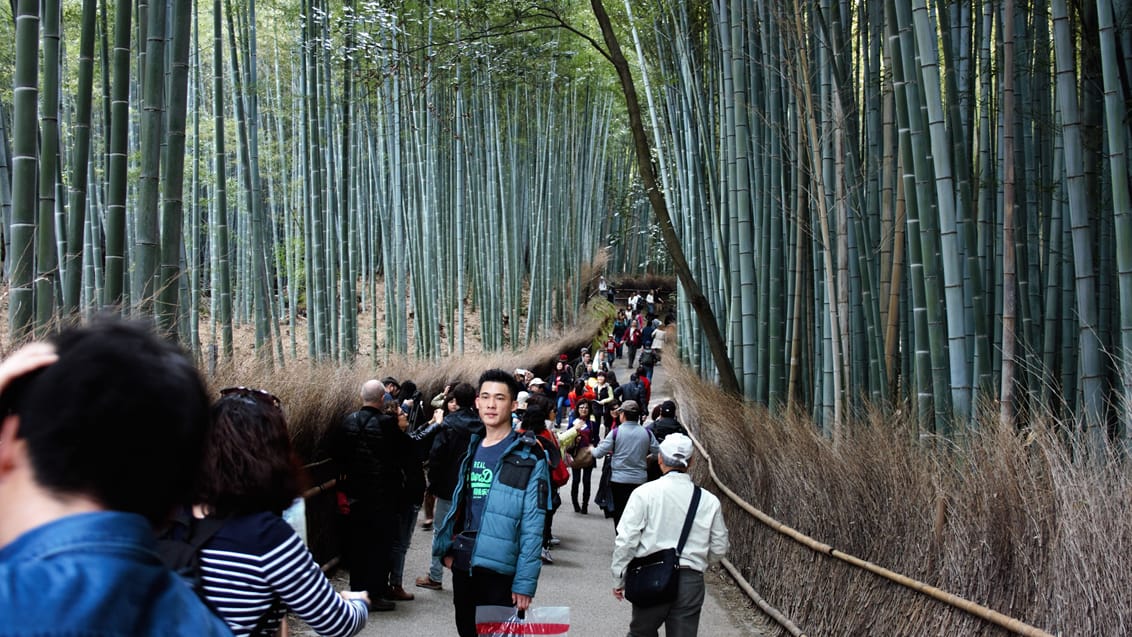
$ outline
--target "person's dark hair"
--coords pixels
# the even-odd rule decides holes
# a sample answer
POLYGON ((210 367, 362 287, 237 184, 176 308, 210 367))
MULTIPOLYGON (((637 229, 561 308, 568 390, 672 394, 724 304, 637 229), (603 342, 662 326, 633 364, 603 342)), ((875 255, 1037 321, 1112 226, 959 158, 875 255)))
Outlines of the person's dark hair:
POLYGON ((639 378, 642 377, 647 377, 647 370, 643 365, 638 367, 636 371, 636 372, 639 378))
POLYGON ((496 382, 506 384, 509 390, 511 400, 516 400, 521 387, 513 375, 501 369, 489 369, 481 374, 478 382, 478 386, 481 390, 485 383, 492 382, 496 382))
POLYGON ((539 434, 546 430, 545 422, 547 417, 548 412, 545 407, 540 401, 533 403, 528 403, 528 407, 521 419, 521 428, 534 433, 539 434))
POLYGON ((577 396, 581 396, 585 391, 587 385, 585 379, 578 379, 575 383, 574 389, 577 396))
POLYGON ((213 428, 207 444, 202 474, 194 502, 208 506, 213 514, 222 517, 268 511, 279 513, 288 507, 302 490, 302 464, 291 447, 289 432, 281 409, 268 401, 250 394, 231 394, 221 398, 212 407, 213 428))
POLYGON ((549 397, 545 394, 530 394, 527 403, 527 409, 536 408, 537 407, 543 411, 544 415, 551 412, 552 403, 549 397))
POLYGON ((410 380, 402 381, 397 398, 400 400, 405 400, 415 398, 418 391, 416 384, 410 380))
POLYGON ((661 405, 657 404, 651 411, 650 416, 650 420, 658 420, 661 416, 661 405))
POLYGON ((155 523, 163 521, 174 507, 188 500, 198 473, 204 442, 209 429, 208 398, 205 386, 193 364, 176 345, 158 338, 147 325, 104 317, 88 326, 68 329, 52 337, 59 360, 38 372, 24 390, 20 404, 18 435, 27 442, 28 453, 37 484, 59 494, 83 494, 91 497, 108 509, 138 513, 155 523))
POLYGON ((462 382, 455 385, 449 392, 445 400, 446 404, 450 400, 455 399, 459 408, 463 409, 473 407, 475 403, 476 393, 476 388, 468 383, 462 382))

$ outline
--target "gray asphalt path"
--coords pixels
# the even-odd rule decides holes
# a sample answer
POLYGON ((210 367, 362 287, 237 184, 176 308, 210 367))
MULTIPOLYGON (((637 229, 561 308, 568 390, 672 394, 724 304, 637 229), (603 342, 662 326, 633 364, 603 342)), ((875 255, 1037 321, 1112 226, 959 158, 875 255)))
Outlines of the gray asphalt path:
MULTIPOLYGON (((613 519, 606 519, 591 503, 589 515, 576 514, 571 507, 569 484, 561 489, 563 504, 555 516, 553 530, 562 543, 552 551, 554 564, 543 565, 533 606, 566 606, 570 608, 571 625, 570 636, 601 636, 626 635, 631 613, 630 603, 616 600, 612 595, 613 581, 610 566, 614 536, 613 519)), ((450 575, 446 572, 441 592, 414 587, 415 577, 427 574, 432 534, 418 529, 407 557, 404 581, 406 590, 415 594, 416 600, 397 603, 397 608, 389 612, 371 613, 362 636, 411 635, 425 636, 455 635, 450 575)), ((717 566, 707 575, 708 591, 701 618, 700 633, 706 637, 757 635, 751 611, 742 607, 733 612, 726 610, 724 588, 735 588, 728 579, 719 577, 717 566)), ((668 397, 667 379, 661 366, 654 372, 653 406, 668 397)), ((628 380, 629 371, 618 365, 615 369, 619 379, 628 380)), ((338 588, 347 588, 344 573, 336 576, 338 588)), ((592 485, 595 491, 600 473, 595 468, 592 485)), ((292 634, 304 634, 303 627, 294 624, 292 634)))

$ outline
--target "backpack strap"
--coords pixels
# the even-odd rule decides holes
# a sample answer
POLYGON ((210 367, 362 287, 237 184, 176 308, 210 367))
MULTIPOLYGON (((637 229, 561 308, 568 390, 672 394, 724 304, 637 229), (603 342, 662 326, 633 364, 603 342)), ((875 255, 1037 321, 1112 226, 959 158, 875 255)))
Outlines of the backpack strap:
POLYGON ((701 496, 701 487, 694 485, 694 489, 690 507, 687 513, 679 541, 676 550, 678 556, 681 554, 691 529, 701 496))
POLYGON ((224 525, 227 520, 207 517, 199 519, 193 516, 189 507, 181 507, 174 516, 174 522, 184 527, 186 535, 183 540, 191 549, 192 553, 198 553, 208 542, 224 525))

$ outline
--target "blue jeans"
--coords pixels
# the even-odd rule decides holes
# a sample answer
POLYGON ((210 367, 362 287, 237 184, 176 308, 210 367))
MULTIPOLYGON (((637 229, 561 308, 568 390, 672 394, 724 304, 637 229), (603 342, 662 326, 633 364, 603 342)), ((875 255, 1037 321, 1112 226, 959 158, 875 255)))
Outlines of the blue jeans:
MULTIPOLYGON (((441 522, 445 519, 452 505, 452 500, 437 497, 435 503, 433 533, 434 541, 440 531, 441 522)), ((433 556, 431 561, 428 576, 433 582, 442 582, 443 574, 444 570, 441 558, 433 556)))
POLYGON ((390 568, 389 578, 389 587, 395 587, 402 586, 404 566, 407 552, 411 544, 412 535, 415 529, 416 521, 420 508, 419 504, 403 507, 396 515, 394 535, 390 548, 389 564, 390 568))
POLYGON ((556 422, 560 424, 566 419, 569 405, 568 397, 562 396, 557 397, 556 412, 556 422))

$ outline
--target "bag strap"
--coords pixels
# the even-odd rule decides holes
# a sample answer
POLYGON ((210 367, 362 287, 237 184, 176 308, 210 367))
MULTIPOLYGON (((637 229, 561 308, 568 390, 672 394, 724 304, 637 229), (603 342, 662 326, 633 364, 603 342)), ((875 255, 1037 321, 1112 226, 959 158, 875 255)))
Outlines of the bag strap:
POLYGON ((183 540, 190 548, 193 554, 197 554, 225 524, 226 519, 206 517, 199 519, 192 514, 191 508, 185 506, 179 508, 174 515, 174 522, 183 526, 185 530, 185 536, 183 540))
POLYGON ((694 489, 690 507, 686 516, 680 538, 676 550, 678 556, 681 554, 691 529, 701 496, 701 487, 694 485, 694 489))

